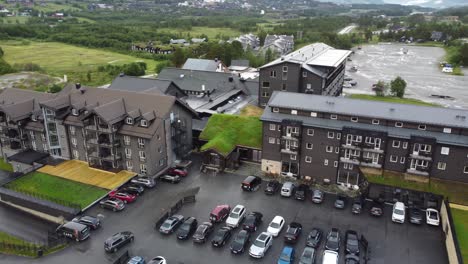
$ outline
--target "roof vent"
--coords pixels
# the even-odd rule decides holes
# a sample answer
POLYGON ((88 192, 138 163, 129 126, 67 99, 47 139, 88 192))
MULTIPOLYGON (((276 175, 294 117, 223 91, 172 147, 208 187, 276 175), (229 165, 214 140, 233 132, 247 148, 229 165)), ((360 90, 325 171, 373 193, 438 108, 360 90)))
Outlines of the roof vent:
POLYGON ((281 61, 285 61, 283 60, 285 59, 282 55, 281 60, 281 61))
POLYGON ((233 77, 231 76, 228 78, 229 82, 233 82, 233 77))
POLYGON ((76 89, 80 89, 81 88, 81 84, 80 83, 76 83, 75 86, 76 89))
POLYGON ((125 75, 125 73, 121 72, 119 75, 119 77, 124 77, 125 75))
POLYGON ((85 88, 81 88, 78 90, 82 93, 80 94, 84 94, 86 90, 85 88))
POLYGON ((180 79, 182 79, 184 78, 184 74, 180 74, 179 78, 180 76, 180 79))
POLYGON ((395 109, 393 108, 388 109, 393 112, 395 109))

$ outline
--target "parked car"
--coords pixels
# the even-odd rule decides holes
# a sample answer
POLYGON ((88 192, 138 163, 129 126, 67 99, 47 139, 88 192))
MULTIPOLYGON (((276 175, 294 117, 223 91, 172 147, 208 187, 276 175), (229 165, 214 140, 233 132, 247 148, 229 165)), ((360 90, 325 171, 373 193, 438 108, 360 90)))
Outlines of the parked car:
POLYGON ((443 73, 452 73, 453 72, 453 68, 451 67, 443 67, 442 70, 443 73))
POLYGON ((106 198, 108 199, 101 200, 100 203, 100 207, 103 208, 113 210, 114 212, 123 210, 125 208, 125 204, 122 200, 115 198, 106 198))
POLYGON ((316 251, 314 248, 306 246, 304 249, 302 254, 299 260, 299 264, 313 264, 315 261, 316 255, 316 251))
POLYGON ((291 197, 293 194, 295 187, 294 183, 292 182, 286 181, 288 182, 284 182, 281 188, 281 196, 286 197, 291 197))
POLYGON ((352 80, 348 82, 350 85, 355 86, 357 85, 357 81, 353 80, 352 80))
POLYGON ((132 232, 128 231, 124 231, 115 234, 106 240, 104 244, 104 248, 106 252, 112 252, 114 253, 121 248, 127 244, 128 244, 134 241, 134 236, 132 232))
POLYGON ((155 257, 148 262, 148 264, 167 264, 167 263, 164 257, 160 256, 156 256, 158 257, 155 257))
POLYGON ((335 228, 332 228, 327 235, 327 238, 325 246, 326 249, 338 252, 340 247, 340 239, 341 241, 339 230, 335 228))
POLYGON ((137 184, 143 186, 147 188, 152 188, 156 186, 156 183, 154 179, 150 177, 144 176, 139 176, 141 177, 136 177, 131 180, 131 183, 137 184))
POLYGON ((377 200, 374 200, 372 203, 370 210, 370 214, 373 216, 377 216, 379 217, 383 215, 383 203, 377 200))
POLYGON ((128 264, 144 264, 146 263, 144 258, 140 256, 135 256, 131 258, 127 263, 128 264))
POLYGON ((194 242, 198 243, 202 243, 206 242, 207 239, 210 234, 212 233, 213 229, 213 224, 209 222, 205 222, 200 225, 199 225, 194 234, 192 237, 194 242))
POLYGON ((227 241, 231 236, 232 228, 227 226, 218 229, 213 238, 211 242, 213 247, 220 247, 224 246, 227 241))
POLYGON ((136 195, 134 195, 127 193, 115 190, 109 193, 109 197, 112 198, 116 198, 123 201, 125 203, 131 203, 135 201, 136 199, 136 195))
POLYGON ((197 220, 193 217, 188 217, 181 225, 178 230, 177 233, 177 238, 180 240, 185 240, 189 238, 195 231, 197 228, 197 224, 198 226, 197 220))
POLYGON ((265 194, 272 195, 274 194, 279 191, 280 185, 279 181, 275 180, 272 180, 268 182, 264 190, 265 194))
POLYGON ((301 186, 300 184, 296 190, 295 189, 294 198, 297 200, 304 201, 306 198, 309 192, 309 186, 305 184, 301 184, 301 186))
POLYGON ((167 174, 172 175, 176 175, 181 177, 185 177, 189 174, 188 173, 185 169, 180 168, 172 167, 168 169, 167 174))
POLYGON ((404 203, 400 202, 396 202, 393 206, 392 217, 392 221, 396 223, 404 223, 405 221, 405 207, 404 203))
POLYGON ((227 218, 229 214, 231 209, 230 206, 225 204, 226 205, 219 205, 214 208, 210 214, 210 221, 214 223, 218 223, 223 221, 227 218))
POLYGON ((230 249, 232 253, 236 254, 243 253, 248 245, 250 241, 250 233, 246 230, 241 230, 234 238, 231 244, 230 249))
POLYGON ((330 250, 324 250, 322 257, 322 264, 338 264, 339 262, 339 256, 338 252, 330 250))
POLYGON ((409 212, 409 219, 410 223, 419 225, 422 224, 423 220, 423 214, 420 208, 416 207, 413 207, 408 210, 409 212))
POLYGON ((313 191, 312 198, 312 202, 316 204, 319 204, 323 202, 324 197, 324 193, 320 190, 317 189, 313 191))
POLYGON ((338 209, 344 209, 346 206, 346 197, 342 196, 343 195, 338 195, 336 201, 335 199, 334 207, 338 209))
POLYGON ((60 225, 56 230, 57 235, 62 237, 66 237, 73 240, 77 241, 77 242, 85 240, 90 237, 90 228, 86 225, 80 223, 74 222, 67 222, 67 223, 60 225))
POLYGON ((346 253, 351 254, 359 255, 359 240, 357 232, 352 230, 347 230, 345 234, 345 249, 346 253))
POLYGON ((101 225, 101 224, 100 220, 96 217, 90 216, 84 215, 86 216, 78 216, 72 219, 73 222, 79 223, 87 226, 93 230, 94 230, 98 229, 101 225))
POLYGON ((321 241, 323 232, 319 229, 317 228, 313 228, 311 232, 308 235, 306 241, 306 246, 314 248, 318 248, 319 245, 321 241))
POLYGON ((245 191, 256 191, 260 188, 262 181, 262 180, 260 177, 256 176, 248 176, 241 184, 241 188, 245 191))
POLYGON ((426 211, 426 222, 428 225, 439 226, 440 222, 439 212, 435 209, 431 208, 428 208, 426 211))
POLYGON ((175 184, 175 183, 179 183, 181 181, 181 177, 177 175, 173 175, 165 174, 166 175, 162 175, 158 178, 162 181, 163 181, 175 184))
POLYGON ((244 219, 245 218, 246 210, 244 206, 242 205, 236 205, 233 210, 232 209, 227 219, 226 220, 226 225, 229 226, 233 228, 237 228, 244 219))
POLYGON ((354 199, 352 207, 352 213, 355 214, 359 214, 361 213, 364 206, 365 200, 364 198, 360 197, 354 199))
POLYGON ((145 189, 144 188, 143 186, 134 184, 130 184, 132 185, 126 185, 119 189, 119 191, 127 193, 134 195, 139 196, 143 194, 145 189))
POLYGON ((268 250, 272 245, 273 239, 272 235, 266 232, 262 232, 254 241, 249 249, 249 255, 255 258, 260 258, 264 257, 264 256, 268 250))
POLYGON ((358 256, 351 254, 347 254, 345 257, 345 264, 358 264, 360 263, 360 259, 359 256, 358 256))
POLYGON ((274 237, 278 236, 282 229, 285 223, 285 221, 283 217, 279 216, 275 216, 271 222, 270 223, 266 231, 274 237))
POLYGON ((295 256, 295 252, 294 248, 289 246, 285 246, 282 251, 277 263, 280 264, 290 264, 294 263, 295 256))
POLYGON ((288 226, 286 232, 286 233, 284 238, 285 242, 292 243, 296 243, 302 231, 302 225, 299 223, 295 222, 291 222, 288 226))
POLYGON ((169 217, 168 217, 159 228, 159 232, 163 234, 168 234, 173 233, 178 226, 183 223, 184 217, 181 215, 174 215, 169 217))
POLYGON ((246 216, 244 221, 243 224, 243 229, 249 232, 255 232, 262 221, 262 219, 263 215, 261 213, 257 212, 251 212, 246 216))

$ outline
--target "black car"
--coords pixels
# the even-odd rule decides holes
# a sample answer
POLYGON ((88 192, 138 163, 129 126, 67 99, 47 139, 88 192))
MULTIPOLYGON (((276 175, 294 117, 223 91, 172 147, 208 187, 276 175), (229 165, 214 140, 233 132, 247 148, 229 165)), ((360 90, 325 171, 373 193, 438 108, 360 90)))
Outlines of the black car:
POLYGON ((139 185, 131 184, 132 185, 127 185, 121 188, 120 191, 128 193, 133 195, 137 195, 138 196, 143 194, 145 189, 143 186, 139 185))
POLYGON ((72 219, 73 222, 79 223, 87 226, 93 230, 94 230, 98 229, 101 225, 101 224, 100 220, 96 217, 88 216, 79 216, 72 219))
POLYGON ((213 229, 213 224, 209 222, 205 222, 200 225, 199 225, 194 234, 192 237, 193 238, 193 242, 198 243, 205 243, 209 235, 212 233, 213 229))
POLYGON ((423 214, 421 210, 417 207, 413 207, 409 209, 409 217, 410 223, 414 224, 418 224, 419 225, 423 223, 423 214))
POLYGON ((370 210, 370 214, 373 216, 377 216, 379 217, 383 215, 383 203, 379 201, 373 201, 370 210))
POLYGON ((361 213, 364 206, 364 201, 366 200, 360 197, 359 198, 355 198, 355 199, 352 206, 352 213, 355 214, 359 214, 361 213))
POLYGON ((284 239, 286 243, 296 243, 301 233, 302 229, 302 225, 300 223, 294 222, 292 222, 288 225, 284 239))
POLYGON ((106 240, 104 244, 104 248, 106 252, 115 252, 127 244, 134 241, 134 236, 132 232, 128 231, 124 231, 115 234, 106 240))
POLYGON ((279 191, 280 185, 280 183, 276 180, 272 180, 268 182, 264 191, 266 193, 264 194, 272 195, 279 191))
POLYGON ((311 232, 308 234, 306 242, 306 246, 314 248, 317 248, 321 242, 323 231, 317 228, 313 228, 311 232))
POLYGON ((211 242, 213 247, 220 247, 224 246, 226 242, 231 236, 232 228, 230 227, 225 226, 217 230, 217 231, 214 236, 214 237, 211 242))
POLYGON ((173 175, 165 174, 166 175, 161 175, 159 178, 159 180, 175 184, 175 183, 179 183, 181 181, 181 177, 177 175, 173 175))
POLYGON ((177 234, 177 238, 180 240, 185 240, 189 238, 195 231, 197 227, 198 224, 196 219, 193 217, 188 217, 182 224, 179 228, 177 234))
POLYGON ((351 254, 359 255, 359 240, 357 232, 356 232, 352 230, 347 230, 345 234, 345 247, 346 253, 351 254))
POLYGON ((309 186, 305 184, 300 184, 302 185, 299 185, 294 194, 294 198, 297 200, 304 201, 306 198, 309 192, 309 186))
POLYGON ((255 232, 262 221, 262 219, 263 215, 261 213, 257 212, 251 212, 246 216, 242 225, 243 229, 248 231, 249 232, 255 232))
POLYGON ((354 254, 349 254, 345 256, 345 264, 358 264, 360 263, 360 259, 359 256, 353 255, 354 254))
POLYGON ((181 215, 174 215, 169 217, 168 217, 159 228, 159 232, 163 234, 169 234, 175 231, 178 226, 184 221, 184 217, 181 215))
POLYGON ((241 230, 234 238, 231 244, 230 248, 232 253, 237 254, 244 252, 248 245, 250 241, 250 234, 249 232, 245 230, 241 230))
POLYGON ((336 200, 334 204, 335 208, 340 209, 344 209, 346 206, 346 197, 341 195, 338 195, 336 200))
POLYGON ((340 234, 338 229, 334 228, 333 227, 329 233, 328 233, 326 242, 325 247, 326 249, 334 251, 339 252, 340 244, 340 234))

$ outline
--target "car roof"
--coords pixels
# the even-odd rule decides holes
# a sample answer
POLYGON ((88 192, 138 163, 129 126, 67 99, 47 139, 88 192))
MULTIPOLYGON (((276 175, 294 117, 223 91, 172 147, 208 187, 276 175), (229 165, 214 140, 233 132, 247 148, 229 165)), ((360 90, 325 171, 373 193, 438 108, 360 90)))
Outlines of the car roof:
POLYGON ((292 255, 293 248, 289 246, 285 246, 282 251, 282 253, 290 255, 291 253, 292 255))
POLYGON ((219 213, 222 209, 227 208, 229 208, 229 205, 225 204, 223 205, 219 205, 214 208, 211 213, 214 214, 219 213))
POLYGON ((271 236, 266 232, 262 232, 257 238, 257 240, 262 241, 264 241, 269 237, 271 236))
POLYGON ((280 222, 282 219, 284 222, 284 218, 281 216, 275 216, 272 221, 273 222, 280 222))
POLYGON ((293 182, 290 182, 288 181, 283 183, 283 187, 286 187, 294 185, 293 184, 293 182))
POLYGON ((253 175, 249 176, 248 177, 244 179, 243 184, 245 182, 246 183, 250 182, 258 178, 257 176, 251 176, 253 175))
POLYGON ((405 205, 403 205, 405 204, 401 202, 397 202, 394 204, 395 208, 402 209, 403 209, 405 205))
POLYGON ((246 207, 242 205, 236 205, 232 211, 236 211, 236 212, 241 210, 242 209, 246 207))

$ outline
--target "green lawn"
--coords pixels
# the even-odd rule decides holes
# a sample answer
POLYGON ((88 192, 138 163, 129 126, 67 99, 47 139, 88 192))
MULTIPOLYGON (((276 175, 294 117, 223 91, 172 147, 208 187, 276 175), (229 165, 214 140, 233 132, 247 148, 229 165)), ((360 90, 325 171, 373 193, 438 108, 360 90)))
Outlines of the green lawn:
POLYGON ((0 21, 1 20, 6 24, 22 24, 26 23, 29 18, 29 17, 18 16, 15 16, 11 17, 0 17, 0 21))
POLYGON ((228 28, 201 27, 192 27, 192 29, 190 30, 186 30, 175 28, 162 28, 157 31, 166 32, 167 32, 175 34, 180 34, 182 39, 183 38, 188 38, 187 35, 190 34, 191 38, 196 37, 202 34, 204 34, 208 36, 209 40, 218 39, 219 39, 219 36, 230 37, 236 37, 241 35, 242 33, 239 31, 234 29, 228 28))
POLYGON ((216 114, 211 116, 205 128, 200 135, 200 139, 209 141, 201 148, 202 151, 210 149, 213 149, 224 155, 227 155, 239 145, 257 148, 261 148, 262 144, 262 124, 258 117, 252 117, 220 114, 216 114))
POLYGON ((466 211, 459 209, 451 208, 451 212, 453 217, 454 222, 458 241, 461 249, 462 257, 465 263, 468 261, 468 211, 466 211))
MULTIPOLYGON (((23 256, 32 257, 37 257, 37 249, 36 251, 37 246, 33 243, 0 231, 0 242, 3 242, 14 245, 29 247, 30 250, 11 247, 2 247, 0 244, 0 253, 7 254, 23 256)), ((44 248, 44 255, 50 254, 60 250, 66 247, 66 243, 52 248, 44 248)))
POLYGON ((0 170, 8 171, 9 172, 13 172, 13 168, 11 164, 6 162, 4 159, 0 159, 0 170))
POLYGON ((425 106, 439 106, 436 104, 430 103, 415 99, 407 98, 403 98, 387 96, 383 97, 373 95, 363 94, 351 94, 350 93, 349 98, 357 99, 370 100, 386 102, 392 103, 411 104, 425 106))
POLYGON ((6 185, 6 188, 21 190, 31 193, 35 193, 39 195, 43 195, 70 203, 74 203, 79 204, 83 208, 87 206, 99 198, 105 195, 107 191, 103 189, 93 186, 72 181, 58 177, 37 172, 33 172, 22 177, 6 185))

